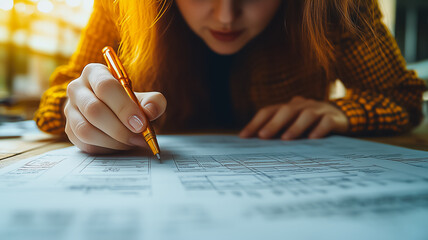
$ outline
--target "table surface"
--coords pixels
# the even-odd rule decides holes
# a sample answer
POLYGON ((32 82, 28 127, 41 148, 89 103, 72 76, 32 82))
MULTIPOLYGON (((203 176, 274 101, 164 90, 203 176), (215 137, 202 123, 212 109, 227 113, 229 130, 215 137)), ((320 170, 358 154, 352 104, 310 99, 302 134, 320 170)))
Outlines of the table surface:
MULTIPOLYGON (((27 136, 19 138, 10 138, 0 139, 0 168, 4 167, 20 160, 24 159, 44 153, 53 150, 71 146, 73 145, 64 139, 62 139, 46 134, 39 134, 37 135, 27 136)), ((398 146, 419 150, 428 151, 428 120, 425 120, 421 125, 410 132, 395 136, 371 137, 365 137, 360 139, 377 142, 398 146)))

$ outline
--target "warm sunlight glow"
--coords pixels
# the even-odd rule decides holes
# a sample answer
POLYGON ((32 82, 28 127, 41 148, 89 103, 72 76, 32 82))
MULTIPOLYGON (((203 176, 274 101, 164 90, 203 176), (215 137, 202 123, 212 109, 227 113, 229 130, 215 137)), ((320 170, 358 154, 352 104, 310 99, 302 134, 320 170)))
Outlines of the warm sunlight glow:
POLYGON ((43 0, 41 1, 37 4, 37 8, 40 12, 47 13, 51 12, 54 8, 54 7, 53 3, 47 0, 43 0))
POLYGON ((14 5, 14 1, 12 0, 0 0, 0 9, 5 10, 7 11, 12 9, 14 5))
POLYGON ((66 0, 66 4, 70 6, 71 7, 76 7, 80 5, 81 4, 81 0, 66 0))
POLYGON ((16 11, 20 13, 25 13, 27 10, 27 5, 24 3, 16 3, 15 6, 16 11))
POLYGON ((91 11, 93 7, 94 0, 86 0, 84 1, 83 2, 83 8, 87 11, 91 11))

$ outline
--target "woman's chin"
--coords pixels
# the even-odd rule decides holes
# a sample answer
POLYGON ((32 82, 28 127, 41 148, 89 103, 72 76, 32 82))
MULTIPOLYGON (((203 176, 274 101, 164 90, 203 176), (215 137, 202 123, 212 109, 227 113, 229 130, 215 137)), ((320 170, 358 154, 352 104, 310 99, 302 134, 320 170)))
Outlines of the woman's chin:
POLYGON ((223 43, 206 43, 209 48, 214 52, 220 55, 232 55, 240 51, 245 45, 246 44, 241 44, 223 43))

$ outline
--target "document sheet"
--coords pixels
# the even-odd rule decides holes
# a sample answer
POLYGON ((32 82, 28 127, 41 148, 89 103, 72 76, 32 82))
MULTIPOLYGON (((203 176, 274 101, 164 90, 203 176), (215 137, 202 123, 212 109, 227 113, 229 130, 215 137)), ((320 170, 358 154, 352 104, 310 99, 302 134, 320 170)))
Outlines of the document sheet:
POLYGON ((157 136, 161 149, 162 163, 145 150, 110 155, 88 155, 73 147, 53 151, 21 161, 0 170, 0 239, 221 239, 428 239, 428 153, 344 137, 334 136, 325 139, 288 141, 273 140, 241 139, 235 136, 218 135, 185 136, 179 135, 157 136))

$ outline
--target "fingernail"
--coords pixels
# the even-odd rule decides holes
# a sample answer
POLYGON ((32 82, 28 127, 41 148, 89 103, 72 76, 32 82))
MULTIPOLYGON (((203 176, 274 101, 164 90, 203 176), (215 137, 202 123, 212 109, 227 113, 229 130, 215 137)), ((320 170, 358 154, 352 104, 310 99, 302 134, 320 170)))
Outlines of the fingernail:
POLYGON ((129 122, 130 126, 134 129, 129 129, 135 132, 140 132, 142 131, 144 126, 141 119, 138 116, 134 115, 129 118, 129 122))
POLYGON ((134 136, 130 138, 129 141, 132 145, 144 147, 147 144, 144 139, 143 136, 134 136))
POLYGON ((148 111, 149 111, 152 117, 157 117, 157 109, 155 105, 151 103, 147 103, 149 104, 144 105, 144 108, 148 111))

